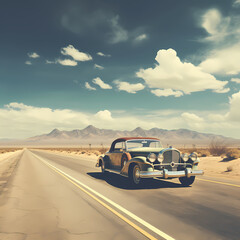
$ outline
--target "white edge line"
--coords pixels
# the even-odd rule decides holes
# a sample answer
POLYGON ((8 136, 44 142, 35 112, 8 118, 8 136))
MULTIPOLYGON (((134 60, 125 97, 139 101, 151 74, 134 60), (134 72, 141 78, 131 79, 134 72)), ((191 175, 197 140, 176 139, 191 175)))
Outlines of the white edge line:
POLYGON ((129 211, 118 204, 109 199, 96 191, 89 187, 83 183, 64 172, 56 167, 49 163, 41 157, 38 156, 33 153, 32 153, 34 156, 47 165, 48 165, 60 172, 72 180, 90 191, 110 204, 127 215, 133 219, 146 227, 163 238, 167 240, 175 240, 175 239, 163 232, 149 223, 145 221, 139 217, 129 211))

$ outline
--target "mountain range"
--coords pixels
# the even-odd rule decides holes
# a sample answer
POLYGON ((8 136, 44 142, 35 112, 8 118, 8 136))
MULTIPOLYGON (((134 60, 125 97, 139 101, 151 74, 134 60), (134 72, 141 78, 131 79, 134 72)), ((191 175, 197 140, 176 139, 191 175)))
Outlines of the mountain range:
POLYGON ((77 129, 69 131, 63 131, 56 129, 53 130, 49 133, 36 136, 25 139, 24 144, 35 145, 86 145, 90 144, 95 145, 108 145, 115 139, 121 137, 155 137, 159 138, 164 145, 190 146, 194 145, 203 146, 207 146, 213 141, 223 142, 227 144, 236 145, 240 145, 240 140, 226 137, 219 135, 214 134, 202 133, 186 129, 169 130, 157 128, 153 128, 149 130, 146 130, 139 127, 131 131, 123 130, 100 129, 91 125, 81 130, 77 129))

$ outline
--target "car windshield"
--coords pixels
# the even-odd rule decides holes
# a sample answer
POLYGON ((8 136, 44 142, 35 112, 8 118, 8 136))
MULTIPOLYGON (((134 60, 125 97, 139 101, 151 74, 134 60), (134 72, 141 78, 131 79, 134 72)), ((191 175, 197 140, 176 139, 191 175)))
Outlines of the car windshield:
POLYGON ((134 140, 130 140, 126 141, 126 143, 127 149, 142 148, 161 148, 162 146, 159 140, 145 139, 138 139, 134 140))

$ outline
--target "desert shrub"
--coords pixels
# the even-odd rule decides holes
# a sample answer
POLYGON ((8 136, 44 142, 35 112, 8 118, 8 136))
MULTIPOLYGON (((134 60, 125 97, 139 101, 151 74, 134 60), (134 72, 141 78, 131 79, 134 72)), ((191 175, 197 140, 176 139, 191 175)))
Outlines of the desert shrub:
POLYGON ((233 171, 233 167, 232 166, 228 166, 226 171, 229 172, 233 171))
POLYGON ((240 150, 236 149, 229 149, 227 153, 226 152, 226 157, 230 159, 235 159, 240 158, 240 150))
POLYGON ((226 144, 225 144, 222 142, 216 141, 212 141, 210 145, 209 146, 209 150, 210 154, 214 156, 218 156, 225 155, 227 152, 227 148, 226 144))
POLYGON ((209 150, 205 149, 201 149, 203 150, 198 150, 197 152, 199 157, 206 157, 210 155, 210 154, 209 150))

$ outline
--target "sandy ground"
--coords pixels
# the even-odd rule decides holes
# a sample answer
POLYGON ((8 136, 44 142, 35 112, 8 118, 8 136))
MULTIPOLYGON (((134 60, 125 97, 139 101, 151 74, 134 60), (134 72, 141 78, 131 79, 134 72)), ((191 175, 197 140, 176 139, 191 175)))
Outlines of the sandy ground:
MULTIPOLYGON (((200 158, 200 160, 199 169, 205 170, 204 171, 204 176, 221 177, 231 179, 240 179, 240 158, 238 159, 227 161, 222 157, 207 156, 209 157, 204 157, 200 158)), ((71 155, 76 157, 88 159, 93 161, 97 161, 98 157, 102 154, 96 152, 95 154, 91 153, 87 153, 83 154, 80 152, 76 152, 52 150, 48 150, 48 151, 67 156, 71 155)))
POLYGON ((5 186, 16 166, 18 161, 18 157, 17 159, 16 156, 21 154, 22 150, 18 150, 13 152, 8 152, 0 154, 0 194, 2 190, 3 191, 5 186))
POLYGON ((232 160, 225 160, 225 159, 221 157, 217 157, 211 156, 209 157, 204 157, 200 158, 199 169, 203 169, 205 173, 206 176, 222 177, 226 178, 239 179, 240 181, 240 158, 232 160))

